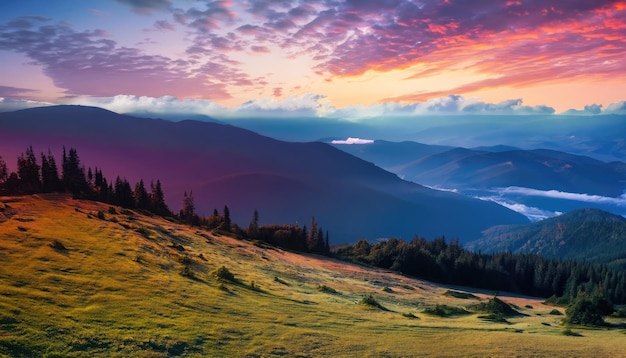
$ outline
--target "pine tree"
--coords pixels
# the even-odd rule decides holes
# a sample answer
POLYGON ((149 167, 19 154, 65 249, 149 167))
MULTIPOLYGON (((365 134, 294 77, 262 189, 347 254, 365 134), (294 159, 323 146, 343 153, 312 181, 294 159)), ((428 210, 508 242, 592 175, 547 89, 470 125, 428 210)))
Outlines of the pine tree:
POLYGON ((20 191, 25 194, 30 194, 40 192, 41 188, 40 171, 40 167, 37 162, 32 146, 29 146, 25 154, 23 152, 18 158, 17 164, 18 172, 17 172, 20 182, 20 191))
POLYGON ((195 205, 192 191, 190 191, 189 196, 185 190, 183 199, 182 208, 180 214, 181 219, 189 223, 189 224, 193 224, 195 220, 196 215, 195 210, 195 205))
POLYGON ((0 185, 4 184, 6 181, 9 175, 8 170, 6 163, 3 159, 1 155, 0 158, 0 185))
POLYGON ((43 192, 57 192, 62 190, 62 185, 61 181, 59 177, 58 170, 55 159, 50 150, 48 150, 47 156, 42 153, 41 154, 42 161, 41 168, 42 188, 43 192))
POLYGON ((311 225, 309 229, 309 233, 306 239, 306 245, 307 251, 312 252, 316 251, 318 246, 318 225, 314 217, 312 217, 311 221, 311 225))
POLYGON ((219 228, 225 231, 230 231, 232 227, 229 208, 225 204, 223 211, 223 220, 219 228))
POLYGON ((259 214, 257 209, 255 209, 253 213, 253 216, 247 230, 247 233, 250 238, 254 239, 258 238, 259 232, 259 214))
MULTIPOLYGON (((137 183, 136 183, 133 195, 135 202, 137 209, 149 210, 150 206, 150 198, 145 187, 143 180, 142 179, 137 183)), ((96 177, 98 176, 96 173, 96 177)))
POLYGON ((153 182, 151 182, 151 193, 150 197, 151 201, 151 211, 158 215, 163 216, 170 216, 173 214, 168 207, 165 202, 163 190, 162 189, 160 180, 157 179, 156 184, 153 182))
POLYGON ((69 190, 73 195, 82 197, 90 195, 90 189, 86 179, 84 171, 80 164, 80 160, 76 149, 71 147, 67 156, 64 146, 63 151, 62 176, 63 184, 67 190, 69 190))

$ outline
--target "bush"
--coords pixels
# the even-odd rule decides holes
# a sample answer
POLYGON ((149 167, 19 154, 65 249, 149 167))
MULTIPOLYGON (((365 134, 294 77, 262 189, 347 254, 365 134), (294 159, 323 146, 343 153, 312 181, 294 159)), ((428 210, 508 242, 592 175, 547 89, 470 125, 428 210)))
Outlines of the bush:
POLYGON ((589 325, 595 326, 604 325, 603 313, 600 307, 589 298, 579 296, 566 310, 566 315, 565 322, 572 324, 589 325))
POLYGON ((471 310, 488 313, 488 314, 493 315, 511 316, 520 315, 520 313, 513 308, 508 304, 496 297, 494 297, 486 302, 475 304, 467 307, 471 310))
POLYGON ((626 307, 622 307, 618 309, 612 314, 613 317, 620 318, 626 318, 626 307))
POLYGON ((222 281, 225 281, 236 282, 236 279, 233 273, 232 273, 224 266, 223 266, 216 270, 215 274, 218 279, 222 281))
POLYGON ((433 315, 443 317, 448 317, 458 315, 464 315, 471 314, 467 310, 461 307, 457 307, 439 304, 435 306, 427 307, 424 311, 425 314, 433 315))
POLYGON ((582 334, 574 332, 569 328, 568 328, 563 331, 562 332, 563 335, 567 336, 582 337, 582 334))
POLYGON ((339 294, 339 292, 332 288, 325 285, 318 285, 318 291, 325 293, 332 294, 339 294))
POLYGON ((59 240, 54 240, 53 243, 50 244, 50 247, 57 251, 61 252, 65 252, 70 251, 64 246, 63 242, 62 244, 59 240))
POLYGON ((378 302, 375 299, 371 294, 369 294, 361 299, 359 302, 360 305, 368 306, 368 307, 380 309, 386 311, 387 309, 378 302))
POLYGON ((109 214, 116 215, 117 213, 117 211, 115 207, 111 206, 108 209, 109 214))
POLYGON ((552 310, 548 313, 551 315, 562 315, 562 314, 559 310, 555 309, 552 310))
POLYGON ((466 299, 478 299, 478 297, 470 293, 460 292, 459 291, 447 290, 444 294, 444 296, 455 297, 455 298, 466 299))
POLYGON ((97 213, 97 218, 101 220, 106 220, 106 217, 104 211, 100 210, 97 213))

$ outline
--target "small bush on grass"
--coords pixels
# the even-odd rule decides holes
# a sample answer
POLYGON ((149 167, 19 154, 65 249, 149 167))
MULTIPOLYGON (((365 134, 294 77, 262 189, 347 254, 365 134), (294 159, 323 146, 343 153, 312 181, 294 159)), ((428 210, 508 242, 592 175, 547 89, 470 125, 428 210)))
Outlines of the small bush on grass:
POLYGON ((470 293, 460 292, 459 291, 447 290, 444 294, 444 296, 455 297, 455 298, 466 299, 479 299, 478 297, 470 293))
POLYGON ((447 317, 459 315, 464 315, 471 314, 465 308, 459 307, 450 306, 442 304, 438 304, 435 306, 427 307, 424 311, 425 314, 433 315, 443 317, 447 317))
POLYGON ((384 292, 389 293, 393 293, 394 291, 389 287, 385 286, 382 290, 384 292))
POLYGON ((408 312, 410 313, 403 313, 402 316, 407 318, 414 319, 419 319, 419 317, 414 315, 415 314, 408 312))
POLYGON ((467 308, 474 311, 487 313, 490 315, 512 316, 521 315, 521 314, 508 304, 496 297, 494 297, 485 302, 479 303, 469 306, 467 308))
POLYGON ((563 314, 559 311, 560 310, 555 309, 553 309, 548 313, 551 315, 557 315, 559 316, 563 314))
POLYGON ((387 309, 383 306, 370 294, 361 299, 359 302, 360 305, 366 306, 371 308, 375 308, 387 311, 389 309, 387 309))
POLYGON ((339 292, 333 288, 329 287, 325 285, 318 285, 317 290, 324 293, 333 294, 339 294, 339 292))
POLYGON ((54 240, 50 245, 50 247, 59 252, 65 253, 69 251, 64 245, 63 243, 62 243, 58 240, 54 240))
POLYGON ((626 318, 626 307, 622 307, 618 309, 612 314, 612 317, 619 318, 626 318))
POLYGON ((236 279, 234 274, 229 271, 225 266, 221 266, 220 268, 215 271, 215 276, 216 276, 218 280, 222 281, 237 282, 237 279, 236 279))
POLYGON ((97 213, 97 218, 101 220, 106 220, 106 217, 104 211, 100 210, 97 213))

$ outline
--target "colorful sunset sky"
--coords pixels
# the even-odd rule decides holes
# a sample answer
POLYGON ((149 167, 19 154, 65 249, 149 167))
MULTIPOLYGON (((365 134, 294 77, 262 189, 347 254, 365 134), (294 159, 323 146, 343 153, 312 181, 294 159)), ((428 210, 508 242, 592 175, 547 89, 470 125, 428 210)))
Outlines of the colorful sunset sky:
POLYGON ((152 110, 201 113, 216 116, 288 113, 319 116, 350 116, 413 115, 423 113, 560 113, 581 114, 626 113, 626 2, 606 0, 442 0, 247 0, 219 1, 185 0, 4 0, 0 5, 0 105, 4 110, 48 103, 96 105, 121 112, 152 110))

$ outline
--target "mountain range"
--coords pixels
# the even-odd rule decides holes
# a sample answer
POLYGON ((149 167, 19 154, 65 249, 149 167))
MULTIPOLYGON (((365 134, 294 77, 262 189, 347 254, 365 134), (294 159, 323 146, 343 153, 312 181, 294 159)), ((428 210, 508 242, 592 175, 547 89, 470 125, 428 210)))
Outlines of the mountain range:
POLYGON ((481 239, 465 244, 469 249, 486 253, 509 251, 516 253, 538 254, 547 257, 606 263, 626 262, 626 218, 596 209, 578 209, 562 215, 526 225, 500 226, 494 227, 484 231, 481 239))
POLYGON ((331 242, 337 243, 353 241, 360 238, 375 239, 385 237, 411 238, 415 233, 428 238, 443 235, 465 241, 477 238, 482 231, 494 225, 526 223, 525 217, 494 203, 470 198, 457 194, 438 191, 405 181, 379 167, 320 142, 294 143, 280 141, 229 125, 189 120, 178 122, 121 115, 98 108, 75 106, 53 106, 0 114, 0 152, 8 163, 31 144, 36 152, 52 151, 58 158, 62 147, 76 147, 85 166, 98 166, 109 180, 122 175, 130 181, 160 179, 169 205, 175 210, 179 208, 185 191, 193 193, 198 214, 205 215, 228 204, 234 222, 246 227, 255 209, 259 210, 261 223, 296 223, 307 225, 313 215, 330 234, 331 242))
POLYGON ((404 179, 425 185, 459 192, 469 196, 474 196, 496 201, 522 212, 534 220, 585 207, 594 207, 620 214, 626 214, 623 195, 626 188, 626 163, 619 161, 606 162, 590 157, 547 149, 524 150, 504 145, 472 148, 452 147, 409 142, 395 143, 377 140, 369 144, 354 145, 334 144, 337 148, 374 163, 396 174, 404 179))

